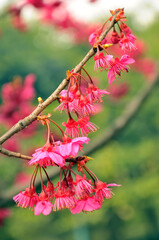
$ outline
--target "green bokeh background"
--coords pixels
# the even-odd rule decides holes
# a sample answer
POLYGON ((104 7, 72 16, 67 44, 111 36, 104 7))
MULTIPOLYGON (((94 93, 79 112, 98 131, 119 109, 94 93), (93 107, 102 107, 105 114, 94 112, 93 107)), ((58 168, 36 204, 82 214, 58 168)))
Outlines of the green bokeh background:
MULTIPOLYGON (((159 240, 159 189, 158 185, 159 179, 158 175, 159 173, 159 113, 158 109, 159 85, 158 83, 155 88, 143 105, 139 113, 135 115, 133 119, 125 129, 121 132, 108 144, 92 154, 94 160, 89 162, 88 165, 97 175, 100 179, 109 183, 114 182, 122 184, 122 187, 114 189, 115 196, 110 200, 105 201, 101 209, 92 213, 73 215, 67 210, 53 213, 48 216, 34 216, 34 213, 24 209, 18 208, 14 205, 11 207, 12 213, 11 217, 5 220, 3 225, 0 229, 0 235, 2 240, 50 240, 52 239, 57 240, 61 239, 66 240, 96 240, 100 239, 113 240, 159 240)), ((35 73, 37 77, 35 85, 38 97, 40 96, 45 99, 65 76, 66 70, 71 69, 80 61, 89 49, 88 44, 82 44, 79 46, 74 45, 64 40, 65 36, 56 38, 56 32, 52 33, 52 29, 48 27, 40 26, 33 24, 28 33, 20 33, 11 27, 8 19, 1 21, 1 26, 3 30, 3 34, 0 40, 0 79, 1 85, 12 80, 13 76, 18 75, 24 77, 30 73, 35 73)), ((124 74, 122 79, 117 80, 121 83, 123 79, 131 84, 130 93, 118 102, 114 103, 105 97, 104 109, 101 114, 91 119, 96 125, 101 126, 97 133, 89 135, 91 139, 99 138, 103 130, 107 128, 115 118, 121 114, 125 106, 139 90, 143 86, 147 83, 143 76, 131 70, 128 75, 124 74)), ((0 157, 1 195, 13 187, 13 182, 17 173, 21 171, 25 171, 31 173, 32 169, 24 166, 19 159, 7 158, 1 155, 0 157)), ((134 29, 137 36, 143 39, 147 45, 147 56, 151 57, 158 61, 159 53, 158 41, 159 37, 159 18, 156 22, 144 31, 134 29)), ((21 147, 24 154, 28 148, 41 146, 46 141, 43 137, 44 129, 40 128, 38 133, 30 139, 23 140, 21 147)), ((61 123, 65 117, 52 110, 59 104, 53 103, 45 112, 50 112, 55 120, 61 123)), ((106 73, 100 73, 98 77, 100 78, 100 86, 107 87, 106 73)), ((87 64, 87 69, 90 73, 93 72, 93 59, 87 64)), ((37 104, 36 98, 33 104, 37 104)))

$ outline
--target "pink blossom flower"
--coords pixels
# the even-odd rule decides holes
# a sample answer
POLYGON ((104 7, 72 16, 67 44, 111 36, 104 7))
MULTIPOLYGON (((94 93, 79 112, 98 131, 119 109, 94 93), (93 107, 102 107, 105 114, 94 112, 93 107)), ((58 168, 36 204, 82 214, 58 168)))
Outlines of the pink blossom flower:
POLYGON ((133 34, 129 34, 127 35, 120 39, 122 40, 119 41, 119 45, 123 51, 130 50, 130 51, 132 50, 136 50, 137 48, 134 43, 136 39, 136 38, 133 34))
POLYGON ((90 139, 86 137, 76 137, 78 138, 71 139, 67 138, 67 142, 59 145, 60 146, 57 146, 58 151, 60 155, 66 158, 73 156, 74 158, 83 147, 83 144, 88 144, 88 143, 90 139))
POLYGON ((40 215, 42 213, 44 215, 49 215, 51 213, 53 206, 53 204, 51 202, 47 201, 39 201, 36 205, 34 209, 34 214, 36 215, 40 215))
POLYGON ((98 73, 98 69, 99 71, 106 70, 108 66, 108 64, 107 58, 105 58, 104 54, 98 51, 96 55, 97 56, 94 56, 95 65, 94 66, 94 71, 95 69, 98 73))
POLYGON ((128 72, 128 69, 127 64, 131 64, 135 62, 136 61, 132 58, 131 58, 127 55, 123 55, 120 60, 117 58, 110 57, 109 61, 110 67, 108 73, 109 84, 111 84, 116 78, 116 73, 119 76, 121 76, 121 71, 125 71, 128 72))
POLYGON ((28 208, 33 208, 38 201, 38 195, 36 193, 34 188, 30 189, 31 188, 26 188, 25 191, 21 192, 15 196, 14 195, 13 199, 17 204, 18 202, 18 206, 20 206, 24 208, 30 207, 28 208))
POLYGON ((98 180, 95 185, 95 189, 93 190, 95 193, 95 198, 101 202, 105 199, 104 198, 108 199, 112 198, 113 192, 107 187, 116 186, 120 186, 122 185, 118 185, 114 183, 108 184, 102 182, 98 180))
POLYGON ((82 118, 78 119, 78 120, 77 122, 81 131, 82 136, 87 136, 88 133, 89 135, 89 133, 97 131, 98 126, 91 122, 89 122, 89 117, 86 117, 82 118))
POLYGON ((65 159, 55 150, 58 148, 51 145, 46 146, 46 144, 44 147, 37 149, 36 149, 34 154, 32 156, 34 157, 29 161, 29 165, 34 165, 38 163, 41 166, 47 167, 48 166, 52 166, 57 164, 58 166, 63 167, 65 164, 65 159))
POLYGON ((75 207, 70 209, 72 214, 77 214, 81 212, 82 211, 84 212, 93 211, 101 208, 101 204, 92 196, 84 199, 78 200, 77 201, 75 207))
MULTIPOLYGON (((89 43, 93 46, 95 44, 96 40, 98 40, 100 36, 101 32, 100 30, 95 32, 91 34, 90 33, 89 39, 89 43)), ((108 41, 105 39, 104 39, 102 40, 102 44, 104 44, 108 41)))
MULTIPOLYGON (((34 214, 36 215, 40 215, 41 212, 44 215, 49 215, 51 213, 53 206, 53 205, 49 200, 49 196, 45 191, 44 193, 43 189, 39 196, 39 200, 36 205, 34 209, 34 214)), ((51 183, 50 186, 48 187, 51 187, 51 183)))
POLYGON ((88 98, 89 97, 86 97, 82 95, 80 99, 78 107, 79 107, 79 112, 78 112, 80 116, 88 116, 94 114, 95 114, 96 110, 96 107, 92 104, 91 103, 88 98))
POLYGON ((60 94, 60 98, 61 104, 56 108, 54 109, 56 110, 65 111, 67 112, 69 108, 70 112, 74 111, 78 111, 78 106, 77 106, 75 101, 74 101, 76 97, 76 92, 73 93, 69 91, 69 92, 66 90, 62 90, 60 94))
POLYGON ((86 177, 87 176, 83 174, 83 177, 79 176, 81 175, 76 175, 76 183, 75 181, 76 189, 76 193, 79 199, 80 198, 81 198, 89 196, 89 195, 92 191, 92 185, 87 181, 86 177))
POLYGON ((88 95, 87 93, 87 96, 89 99, 91 103, 96 102, 102 102, 102 98, 100 97, 103 97, 105 94, 108 95, 111 93, 107 91, 108 90, 98 88, 94 85, 93 84, 89 84, 87 91, 88 95))
POLYGON ((75 206, 76 202, 76 200, 74 196, 74 192, 73 192, 70 190, 63 191, 62 189, 58 188, 56 193, 55 194, 55 201, 53 209, 53 211, 58 211, 62 209, 71 208, 75 206))
POLYGON ((69 118, 67 123, 63 122, 62 125, 66 127, 65 134, 68 135, 73 138, 80 135, 79 129, 78 128, 78 124, 73 118, 69 118))
POLYGON ((90 44, 93 46, 95 42, 95 39, 100 36, 96 33, 92 33, 91 35, 90 33, 89 39, 88 39, 90 44))

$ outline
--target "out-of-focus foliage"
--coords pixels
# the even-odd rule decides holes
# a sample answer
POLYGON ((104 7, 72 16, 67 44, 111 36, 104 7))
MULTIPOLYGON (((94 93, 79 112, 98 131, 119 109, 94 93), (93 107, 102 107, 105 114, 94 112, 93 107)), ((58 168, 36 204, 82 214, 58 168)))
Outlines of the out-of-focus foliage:
MULTIPOLYGON (((159 126, 158 96, 159 86, 157 85, 153 92, 140 111, 134 118, 126 129, 121 133, 106 146, 93 154, 94 161, 88 163, 90 168, 95 171, 98 177, 103 181, 120 183, 123 186, 114 190, 115 195, 112 200, 106 201, 100 210, 92 213, 75 215, 74 217, 68 210, 53 213, 46 217, 42 216, 37 217, 28 210, 12 207, 12 216, 6 220, 4 225, 0 230, 0 236, 5 240, 9 239, 20 240, 44 240, 58 239, 69 240, 95 240, 99 239, 116 240, 155 240, 159 239, 159 192, 158 184, 159 160, 158 158, 159 126)), ((6 27, 3 27, 3 36, 0 40, 0 49, 1 61, 0 67, 1 83, 10 81, 14 75, 20 75, 24 76, 31 72, 37 74, 37 79, 36 88, 39 96, 46 97, 65 76, 65 70, 70 69, 83 57, 87 50, 88 46, 75 47, 69 46, 63 41, 61 44, 57 43, 55 38, 49 35, 49 31, 36 27, 28 33, 19 33, 15 30, 8 27, 7 23, 3 23, 6 27)), ((131 86, 129 94, 116 103, 111 102, 106 96, 104 109, 102 113, 93 118, 93 122, 100 126, 100 130, 95 134, 91 134, 90 138, 99 137, 104 129, 121 113, 124 107, 146 82, 143 76, 131 71, 131 74, 123 75, 122 79, 130 83, 131 86)), ((1 160, 0 162, 1 190, 11 186, 16 173, 23 170, 24 166, 20 163, 21 161, 0 156, 1 160)), ((144 32, 138 32, 139 36, 144 39, 148 46, 148 51, 150 56, 158 60, 159 55, 158 40, 159 36, 158 27, 159 21, 144 32)), ((43 129, 32 139, 25 140, 23 147, 24 153, 28 148, 40 146, 46 141, 41 136, 43 129)), ((64 116, 52 111, 57 103, 53 103, 45 112, 53 114, 53 119, 62 122, 64 116)), ((106 73, 100 74, 103 87, 107 86, 106 73)), ((93 72, 93 61, 91 60, 87 69, 93 72)))
MULTIPOLYGON (((1 20, 1 25, 3 29, 2 35, 0 39, 1 42, 0 47, 1 64, 0 65, 0 81, 1 85, 4 83, 12 80, 13 76, 18 75, 23 77, 30 73, 36 74, 38 80, 36 83, 36 88, 39 95, 46 98, 58 85, 58 84, 65 76, 65 72, 69 69, 72 64, 72 59, 76 59, 77 64, 85 53, 85 52, 75 47, 75 51, 70 47, 72 46, 63 39, 63 41, 59 43, 59 36, 56 40, 56 33, 52 34, 52 29, 47 29, 45 25, 45 27, 39 27, 39 25, 36 25, 27 32, 19 32, 11 26, 6 21, 2 22, 1 20)), ((63 38, 67 37, 64 34, 63 38)))

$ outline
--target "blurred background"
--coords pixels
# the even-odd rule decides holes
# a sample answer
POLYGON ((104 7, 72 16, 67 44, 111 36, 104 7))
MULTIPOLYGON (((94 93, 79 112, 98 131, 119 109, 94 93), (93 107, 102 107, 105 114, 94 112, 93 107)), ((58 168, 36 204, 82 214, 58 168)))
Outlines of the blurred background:
MULTIPOLYGON (((127 24, 131 27, 133 34, 138 38, 137 45, 138 49, 135 56, 136 62, 128 74, 124 74, 109 88, 105 72, 99 73, 94 73, 94 63, 91 59, 87 64, 86 69, 94 78, 100 87, 109 89, 112 94, 104 98, 104 102, 99 113, 90 120, 101 128, 95 133, 90 134, 91 142, 98 141, 103 133, 107 131, 115 120, 122 115, 125 108, 132 100, 140 95, 140 91, 154 81, 157 69, 156 65, 159 59, 159 0, 138 1, 114 0, 110 1, 102 0, 91 1, 87 0, 72 0, 64 1, 58 6, 54 15, 50 17, 49 13, 41 11, 38 7, 28 5, 23 11, 19 20, 13 11, 11 14, 4 14, 9 5, 20 1, 1 1, 0 27, 1 31, 0 42, 0 88, 1 92, 0 121, 1 125, 0 130, 1 135, 19 119, 30 113, 37 104, 37 97, 47 98, 64 78, 66 70, 71 70, 85 55, 90 48, 88 41, 89 34, 95 30, 109 16, 109 10, 124 7, 127 18, 127 24), (30 94, 26 95, 27 89, 30 94)), ((159 240, 159 189, 158 185, 159 179, 159 147, 159 120, 158 101, 159 83, 157 82, 150 92, 149 96, 141 105, 140 109, 133 117, 129 123, 108 142, 97 149, 91 151, 90 155, 94 160, 87 164, 101 180, 109 183, 114 182, 123 186, 114 190, 115 196, 110 200, 105 201, 100 210, 85 214, 72 215, 69 210, 54 212, 48 216, 34 216, 33 212, 17 207, 12 200, 12 196, 25 188, 28 184, 33 170, 28 167, 25 161, 18 159, 10 158, 0 155, 0 235, 2 240, 52 240, 81 240, 95 240, 99 239, 114 240, 159 240)), ((25 130, 10 139, 4 146, 8 149, 21 152, 31 155, 35 148, 42 146, 45 142, 45 129, 36 123, 30 126, 25 130)), ((45 113, 51 113, 54 120, 61 124, 66 116, 54 110, 59 104, 55 102, 48 107, 45 113)), ((85 151, 90 150, 85 147, 85 151)))

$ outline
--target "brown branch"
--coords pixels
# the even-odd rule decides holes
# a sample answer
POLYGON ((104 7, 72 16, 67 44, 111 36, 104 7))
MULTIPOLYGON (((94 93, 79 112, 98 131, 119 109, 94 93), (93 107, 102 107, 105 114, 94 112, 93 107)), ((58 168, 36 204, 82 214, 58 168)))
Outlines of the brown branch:
MULTIPOLYGON (((8 139, 23 129, 37 119, 37 116, 49 105, 58 98, 60 92, 68 85, 69 79, 64 79, 54 92, 42 103, 40 103, 34 111, 28 116, 23 119, 22 119, 6 132, 0 139, 0 145, 1 145, 8 139)), ((91 57, 95 55, 95 52, 93 48, 90 49, 90 50, 83 59, 74 69, 74 73, 76 73, 80 71, 81 69, 91 57)), ((99 41, 102 41, 103 40, 114 25, 116 23, 115 20, 116 16, 120 10, 113 16, 113 18, 111 22, 110 22, 108 27, 106 29, 101 35, 99 39, 99 41)), ((19 153, 15 153, 7 150, 1 147, 0 150, 0 152, 8 156, 11 156, 21 158, 22 155, 23 157, 22 158, 28 159, 28 156, 25 156, 21 154, 19 153)))
MULTIPOLYGON (((99 138, 95 139, 96 140, 92 143, 91 143, 89 148, 85 151, 84 152, 85 155, 89 155, 93 153, 98 149, 112 140, 115 135, 120 131, 124 129, 143 105, 148 97, 159 81, 159 75, 158 75, 153 82, 149 83, 148 85, 143 87, 139 92, 131 101, 125 108, 123 114, 116 119, 113 124, 106 129, 99 138)), ((0 207, 5 207, 9 206, 14 205, 14 201, 12 199, 13 196, 17 194, 21 189, 20 185, 19 189, 16 187, 3 193, 3 198, 1 195, 0 198, 0 207)), ((58 168, 54 168, 52 169, 48 169, 48 173, 50 178, 54 178, 59 174, 59 170, 58 168)), ((36 184, 36 188, 40 187, 40 179, 37 179, 36 184)), ((44 176, 44 182, 48 180, 44 176)))
POLYGON ((22 154, 18 152, 16 152, 10 151, 4 148, 2 148, 1 144, 0 147, 0 152, 3 154, 8 156, 9 157, 13 157, 20 158, 26 160, 31 160, 32 158, 33 157, 22 154))

